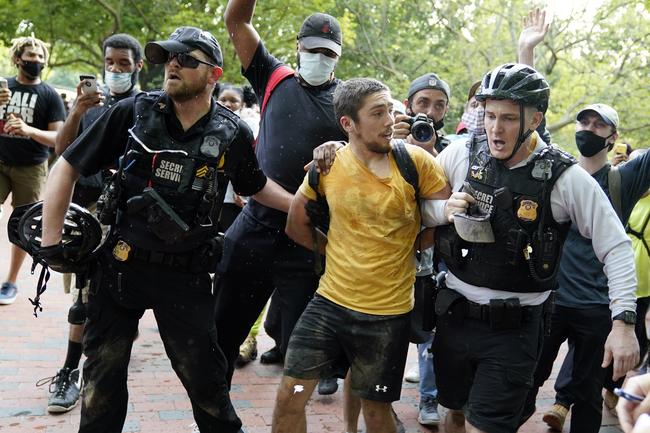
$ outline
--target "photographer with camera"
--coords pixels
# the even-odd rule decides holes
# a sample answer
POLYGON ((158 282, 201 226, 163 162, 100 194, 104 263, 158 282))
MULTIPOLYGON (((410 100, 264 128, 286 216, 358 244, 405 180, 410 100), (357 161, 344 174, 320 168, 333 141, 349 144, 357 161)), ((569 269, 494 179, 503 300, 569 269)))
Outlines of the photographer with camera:
POLYGON ((449 85, 434 73, 427 73, 417 78, 410 84, 407 98, 404 102, 407 114, 395 116, 394 139, 405 139, 410 143, 420 146, 435 156, 447 146, 448 141, 438 133, 444 127, 444 118, 449 108, 450 90, 449 85))
MULTIPOLYGON (((407 98, 404 102, 407 114, 396 114, 395 123, 394 138, 405 139, 409 142, 420 147, 434 155, 443 150, 448 142, 436 132, 443 127, 444 117, 447 112, 450 95, 450 86, 434 73, 427 73, 414 80, 410 85, 407 98)), ((431 311, 424 304, 434 289, 433 249, 428 248, 420 253, 414 289, 415 302, 412 318, 410 338, 411 342, 417 344, 418 356, 419 390, 420 398, 418 416, 418 422, 423 425, 438 425, 440 418, 438 412, 437 390, 431 352, 433 332, 423 330, 423 324, 428 318, 424 317, 426 311, 431 311)))

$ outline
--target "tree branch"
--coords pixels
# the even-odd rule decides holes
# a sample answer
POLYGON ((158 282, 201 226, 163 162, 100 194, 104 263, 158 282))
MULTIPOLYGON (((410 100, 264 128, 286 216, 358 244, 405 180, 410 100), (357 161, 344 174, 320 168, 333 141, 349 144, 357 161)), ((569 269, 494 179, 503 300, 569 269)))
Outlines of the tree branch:
POLYGON ((116 10, 104 0, 95 0, 98 4, 104 8, 113 18, 113 24, 111 34, 119 33, 119 31, 121 28, 121 20, 120 13, 116 10))

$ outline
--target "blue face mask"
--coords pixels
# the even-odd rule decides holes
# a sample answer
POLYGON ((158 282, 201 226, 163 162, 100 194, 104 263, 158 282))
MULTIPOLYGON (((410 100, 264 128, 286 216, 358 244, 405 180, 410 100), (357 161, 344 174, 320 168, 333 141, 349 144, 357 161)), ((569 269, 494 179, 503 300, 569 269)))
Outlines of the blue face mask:
POLYGON ((311 86, 318 86, 327 82, 335 68, 337 60, 320 53, 299 52, 299 65, 298 72, 301 78, 311 86))
POLYGON ((106 84, 109 88, 112 93, 117 94, 123 94, 127 92, 133 85, 131 80, 133 73, 114 73, 109 71, 105 71, 105 75, 104 79, 106 84))

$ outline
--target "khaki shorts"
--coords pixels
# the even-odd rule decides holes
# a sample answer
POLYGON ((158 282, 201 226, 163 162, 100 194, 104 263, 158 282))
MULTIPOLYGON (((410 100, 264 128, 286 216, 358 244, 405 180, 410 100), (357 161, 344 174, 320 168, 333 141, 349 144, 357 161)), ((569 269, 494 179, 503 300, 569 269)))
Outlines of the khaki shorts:
POLYGON ((38 201, 47 176, 47 160, 42 163, 30 166, 10 166, 0 161, 0 204, 4 204, 10 192, 12 195, 12 206, 15 207, 32 203, 38 201))

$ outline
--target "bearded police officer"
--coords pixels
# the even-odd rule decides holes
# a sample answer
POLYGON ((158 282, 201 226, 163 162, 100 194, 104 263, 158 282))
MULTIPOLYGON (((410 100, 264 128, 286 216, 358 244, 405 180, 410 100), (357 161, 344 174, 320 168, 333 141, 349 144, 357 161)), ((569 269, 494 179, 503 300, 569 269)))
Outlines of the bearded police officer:
MULTIPOLYGON (((445 289, 438 293, 436 308, 438 329, 434 343, 434 359, 440 403, 451 409, 446 421, 446 432, 515 432, 518 428, 524 400, 530 386, 542 339, 544 303, 554 287, 561 247, 572 221, 583 236, 591 238, 598 259, 603 262, 610 286, 617 296, 612 306, 613 313, 635 310, 633 255, 630 243, 601 189, 588 173, 576 165, 570 156, 544 143, 536 132, 548 106, 550 88, 543 76, 524 64, 504 64, 486 74, 475 98, 485 104, 485 136, 472 136, 468 143, 454 142, 438 157, 455 192, 447 201, 427 201, 423 205, 424 224, 437 226, 435 247, 449 268, 445 289)), ((615 359, 615 365, 632 363, 637 354, 627 352, 616 344, 617 333, 614 329, 604 350, 615 359)))
POLYGON ((175 29, 168 40, 148 43, 144 53, 150 62, 165 65, 164 91, 140 94, 119 102, 92 125, 67 149, 52 171, 45 200, 42 247, 38 254, 54 267, 65 255, 65 246, 60 243, 61 226, 77 177, 98 172, 119 158, 118 170, 100 198, 99 215, 102 222, 111 224, 110 234, 99 252, 91 278, 84 346, 87 357, 83 374, 86 384, 81 415, 80 432, 120 432, 127 410, 127 370, 133 338, 145 309, 153 309, 167 353, 190 398, 196 423, 202 432, 238 432, 241 425, 229 399, 224 356, 218 346, 213 317, 214 308, 210 275, 220 255, 220 243, 217 237, 217 220, 229 179, 238 194, 253 197, 269 206, 287 211, 292 196, 262 174, 252 150, 253 135, 244 122, 212 99, 213 88, 222 74, 222 54, 218 43, 210 33, 191 27, 175 29))

